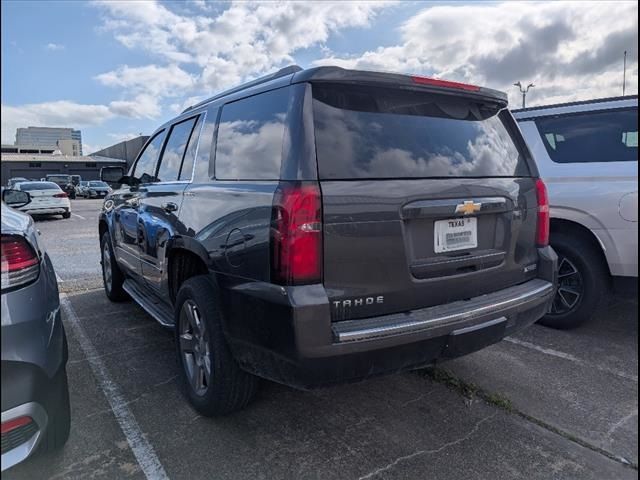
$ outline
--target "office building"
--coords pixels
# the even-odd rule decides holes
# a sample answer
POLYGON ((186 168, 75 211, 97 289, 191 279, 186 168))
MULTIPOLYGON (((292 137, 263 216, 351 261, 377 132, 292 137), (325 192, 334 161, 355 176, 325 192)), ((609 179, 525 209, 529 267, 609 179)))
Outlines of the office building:
MULTIPOLYGON (((61 149, 58 142, 61 141, 72 140, 77 142, 76 155, 82 156, 82 144, 81 131, 70 128, 36 127, 31 126, 26 128, 18 128, 16 132, 16 138, 15 145, 18 146, 26 145, 38 147, 44 147, 57 146, 61 149)), ((73 145, 65 141, 65 151, 71 152, 68 154, 73 155, 73 145)))

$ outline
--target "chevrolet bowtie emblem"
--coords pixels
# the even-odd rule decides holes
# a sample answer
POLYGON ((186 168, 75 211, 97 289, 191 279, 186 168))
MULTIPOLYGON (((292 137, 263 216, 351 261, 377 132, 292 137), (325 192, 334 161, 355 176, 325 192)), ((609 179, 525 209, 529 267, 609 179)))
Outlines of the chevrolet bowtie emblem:
POLYGON ((466 201, 456 206, 455 213, 462 213, 465 215, 471 214, 480 211, 482 204, 481 202, 476 203, 471 200, 470 201, 466 201))

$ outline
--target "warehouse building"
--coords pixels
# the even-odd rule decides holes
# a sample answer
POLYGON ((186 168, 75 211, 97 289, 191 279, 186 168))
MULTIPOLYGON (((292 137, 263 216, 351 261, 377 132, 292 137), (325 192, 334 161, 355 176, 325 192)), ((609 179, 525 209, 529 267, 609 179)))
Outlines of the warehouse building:
POLYGON ((80 175, 83 180, 98 180, 100 175, 100 168, 106 166, 126 166, 126 160, 93 156, 81 156, 40 154, 6 153, 0 153, 1 185, 6 185, 9 179, 15 177, 22 177, 37 180, 43 178, 48 174, 59 174, 80 175))
POLYGON ((95 152, 90 155, 93 156, 120 159, 126 161, 127 169, 131 166, 142 148, 149 137, 141 135, 132 139, 124 141, 118 143, 95 152))

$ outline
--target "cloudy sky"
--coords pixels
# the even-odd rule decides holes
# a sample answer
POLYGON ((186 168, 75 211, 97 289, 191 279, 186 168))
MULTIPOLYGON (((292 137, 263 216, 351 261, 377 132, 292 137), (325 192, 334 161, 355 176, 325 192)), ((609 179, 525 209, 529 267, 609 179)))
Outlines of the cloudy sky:
POLYGON ((621 95, 623 50, 627 50, 627 93, 638 94, 638 2, 518 2, 492 3, 462 2, 313 2, 211 3, 205 0, 178 2, 131 1, 47 2, 2 0, 2 55, 1 59, 2 143, 13 143, 17 126, 67 126, 82 129, 85 154, 141 133, 149 134, 156 126, 194 102, 230 86, 295 62, 304 67, 328 64, 364 69, 415 73, 490 86, 509 92, 512 106, 521 103, 514 82, 536 83, 528 97, 528 105, 621 95))

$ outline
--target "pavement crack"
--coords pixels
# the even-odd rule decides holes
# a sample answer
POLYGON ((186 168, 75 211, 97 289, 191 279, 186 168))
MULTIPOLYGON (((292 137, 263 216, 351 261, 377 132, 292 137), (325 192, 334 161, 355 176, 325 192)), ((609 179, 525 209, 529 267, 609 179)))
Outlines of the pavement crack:
POLYGON ((178 375, 177 374, 170 377, 166 380, 155 384, 152 386, 153 388, 161 386, 169 383, 175 379, 176 379, 178 375))
POLYGON ((566 431, 537 418, 518 410, 513 410, 513 413, 530 422, 540 427, 594 452, 602 455, 625 466, 626 466, 638 471, 638 465, 619 455, 612 453, 605 449, 592 444, 566 431))
POLYGON ((610 368, 583 360, 570 354, 553 349, 540 346, 536 344, 513 337, 506 337, 503 341, 510 343, 551 356, 569 361, 577 364, 583 366, 616 376, 623 379, 638 383, 638 379, 637 375, 630 374, 626 372, 610 368))
POLYGON ((627 415, 622 418, 617 422, 611 426, 611 427, 607 432, 607 436, 611 441, 611 437, 615 431, 623 425, 633 417, 638 415, 638 409, 636 408, 631 412, 627 415))
POLYGON ((435 449, 417 451, 411 454, 399 457, 392 462, 358 478, 360 480, 364 480, 375 477, 377 475, 393 468, 400 463, 423 455, 437 454, 446 449, 459 444, 467 440, 477 432, 482 424, 494 418, 498 413, 497 411, 479 420, 467 434, 455 440, 446 443, 435 449))
POLYGON ((426 395, 428 394, 423 394, 419 396, 418 397, 403 403, 403 404, 400 405, 400 407, 405 407, 413 403, 414 403, 418 402, 428 396, 426 395))
MULTIPOLYGON (((437 368, 426 369, 427 376, 436 382, 442 384, 455 391, 466 398, 472 398, 476 397, 484 400, 487 404, 495 406, 502 410, 513 414, 550 432, 560 436, 576 444, 633 469, 638 471, 638 465, 623 457, 615 454, 605 449, 592 444, 562 429, 517 409, 508 398, 503 397, 502 395, 489 392, 473 384, 469 384, 448 370, 437 368)), ((618 428, 633 415, 630 414, 619 421, 617 427, 618 428)), ((637 410, 631 413, 637 414, 637 410)))

